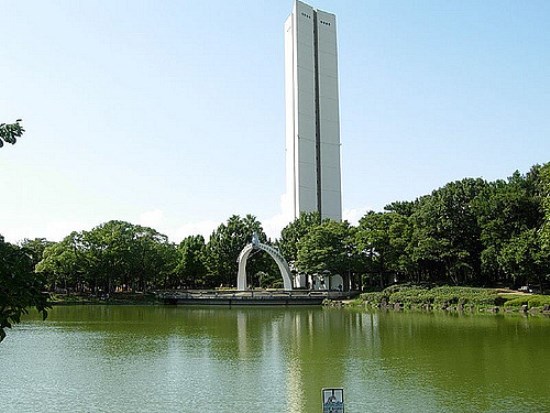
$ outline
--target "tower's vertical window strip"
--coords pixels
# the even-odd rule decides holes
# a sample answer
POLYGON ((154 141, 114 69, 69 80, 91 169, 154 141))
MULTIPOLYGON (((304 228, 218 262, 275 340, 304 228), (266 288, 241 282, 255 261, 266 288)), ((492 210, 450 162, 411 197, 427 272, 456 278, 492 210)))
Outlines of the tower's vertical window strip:
POLYGON ((294 16, 291 22, 292 50, 291 56, 292 62, 292 106, 293 115, 292 116, 292 162, 293 184, 293 189, 292 200, 293 198, 292 210, 295 216, 299 216, 298 206, 298 184, 297 161, 299 141, 299 137, 297 137, 297 121, 296 117, 297 109, 296 99, 297 83, 297 65, 296 61, 297 45, 296 33, 297 27, 297 16, 294 16))
POLYGON ((321 187, 322 189, 321 180, 321 153, 320 112, 320 89, 319 82, 320 84, 319 67, 319 38, 318 25, 317 12, 313 10, 313 17, 314 57, 315 92, 315 139, 316 161, 317 191, 317 208, 321 217, 322 215, 322 194, 321 187))

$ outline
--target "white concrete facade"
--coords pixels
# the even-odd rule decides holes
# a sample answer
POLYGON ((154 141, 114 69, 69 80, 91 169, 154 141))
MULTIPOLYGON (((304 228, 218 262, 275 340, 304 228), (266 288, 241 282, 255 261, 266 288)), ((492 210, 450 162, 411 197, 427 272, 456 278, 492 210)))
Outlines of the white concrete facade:
POLYGON ((295 219, 302 212, 320 211, 322 217, 340 221, 342 217, 339 106, 337 45, 335 15, 315 9, 300 1, 296 0, 291 14, 285 22, 285 89, 286 111, 286 163, 287 191, 295 219))

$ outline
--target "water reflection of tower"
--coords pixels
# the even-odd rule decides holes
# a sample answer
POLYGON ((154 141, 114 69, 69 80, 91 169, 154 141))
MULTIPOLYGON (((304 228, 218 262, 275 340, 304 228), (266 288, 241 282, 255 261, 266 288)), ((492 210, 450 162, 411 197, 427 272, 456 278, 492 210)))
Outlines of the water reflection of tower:
POLYGON ((354 388, 358 386, 355 374, 351 373, 355 359, 366 360, 379 352, 378 321, 378 315, 370 313, 350 313, 346 311, 326 309, 313 309, 306 312, 302 309, 296 311, 285 324, 286 334, 290 336, 287 345, 287 360, 289 371, 287 377, 288 384, 287 393, 289 400, 293 400, 295 408, 288 411, 296 412, 305 411, 299 407, 309 407, 319 402, 320 392, 323 387, 344 387, 358 394, 362 393, 362 388, 354 388))
POLYGON ((380 359, 379 319, 376 314, 316 308, 290 307, 279 308, 252 308, 234 309, 237 332, 238 359, 251 361, 254 368, 247 377, 256 383, 267 387, 274 400, 281 400, 280 410, 289 413, 304 412, 319 402, 320 391, 324 387, 345 387, 349 394, 360 394, 363 390, 352 369, 357 365, 356 360, 380 359))
POLYGON ((301 364, 301 360, 303 348, 301 344, 301 333, 305 330, 312 319, 312 312, 302 313, 293 313, 285 315, 285 321, 282 326, 289 334, 290 343, 287 358, 287 379, 286 377, 287 386, 286 390, 288 403, 287 408, 288 413, 303 411, 305 405, 304 394, 304 379, 301 364))
POLYGON ((241 359, 246 359, 249 352, 247 334, 247 316, 242 310, 237 313, 237 338, 239 357, 241 359))
POLYGON ((287 306, 279 308, 245 308, 236 310, 235 321, 237 332, 238 360, 253 360, 256 365, 254 372, 254 379, 269 387, 272 394, 280 396, 274 397, 275 401, 284 393, 284 404, 287 408, 288 413, 302 412, 304 407, 303 392, 304 383, 301 373, 301 355, 300 330, 304 328, 301 308, 295 311, 287 306))

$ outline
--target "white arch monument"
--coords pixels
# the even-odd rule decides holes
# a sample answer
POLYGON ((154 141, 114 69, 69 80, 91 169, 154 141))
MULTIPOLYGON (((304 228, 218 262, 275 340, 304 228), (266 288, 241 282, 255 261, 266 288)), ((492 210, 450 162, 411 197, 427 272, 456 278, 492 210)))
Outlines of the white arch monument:
POLYGON ((239 255, 238 261, 237 291, 246 291, 246 267, 247 261, 251 253, 255 250, 261 250, 267 252, 275 261, 280 271, 283 281, 285 290, 291 290, 293 289, 290 270, 286 261, 279 251, 272 247, 264 244, 259 241, 258 235, 254 233, 252 238, 252 242, 245 246, 239 255))

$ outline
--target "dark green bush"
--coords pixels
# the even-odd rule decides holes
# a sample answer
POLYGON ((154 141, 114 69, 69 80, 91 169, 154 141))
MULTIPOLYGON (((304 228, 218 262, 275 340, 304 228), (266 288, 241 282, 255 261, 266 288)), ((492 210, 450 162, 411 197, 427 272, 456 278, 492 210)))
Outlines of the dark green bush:
POLYGON ((385 290, 383 291, 389 295, 397 292, 413 290, 426 290, 430 289, 427 286, 414 284, 406 283, 404 284, 395 284, 384 289, 385 290))
POLYGON ((389 301, 392 303, 415 304, 425 304, 433 302, 433 298, 432 298, 429 290, 421 289, 407 289, 399 291, 392 293, 389 297, 389 301))
POLYGON ((387 295, 383 292, 372 292, 368 293, 364 293, 360 295, 360 298, 365 302, 369 304, 377 304, 381 303, 384 298, 388 299, 387 295))
POLYGON ((435 303, 461 304, 488 305, 498 305, 499 297, 495 290, 489 290, 481 288, 467 287, 455 287, 446 286, 442 287, 438 287, 431 290, 437 298, 435 303))
POLYGON ((523 295, 519 296, 515 295, 505 295, 504 298, 508 300, 504 304, 505 307, 519 307, 527 304, 529 308, 542 307, 546 305, 550 305, 550 296, 544 295, 523 295))
POLYGON ((530 298, 526 296, 522 296, 516 298, 508 299, 504 304, 505 307, 520 307, 523 305, 527 305, 528 303, 528 298, 530 298))
POLYGON ((404 285, 393 285, 378 293, 365 293, 360 296, 365 302, 377 304, 385 300, 390 303, 401 303, 406 306, 431 304, 440 305, 464 305, 468 304, 475 305, 501 305, 507 300, 499 296, 495 290, 489 290, 481 288, 444 286, 430 289, 424 286, 406 284, 404 285))
POLYGON ((550 305, 550 296, 544 295, 532 295, 528 300, 528 304, 529 308, 539 307, 543 307, 546 305, 550 305))

